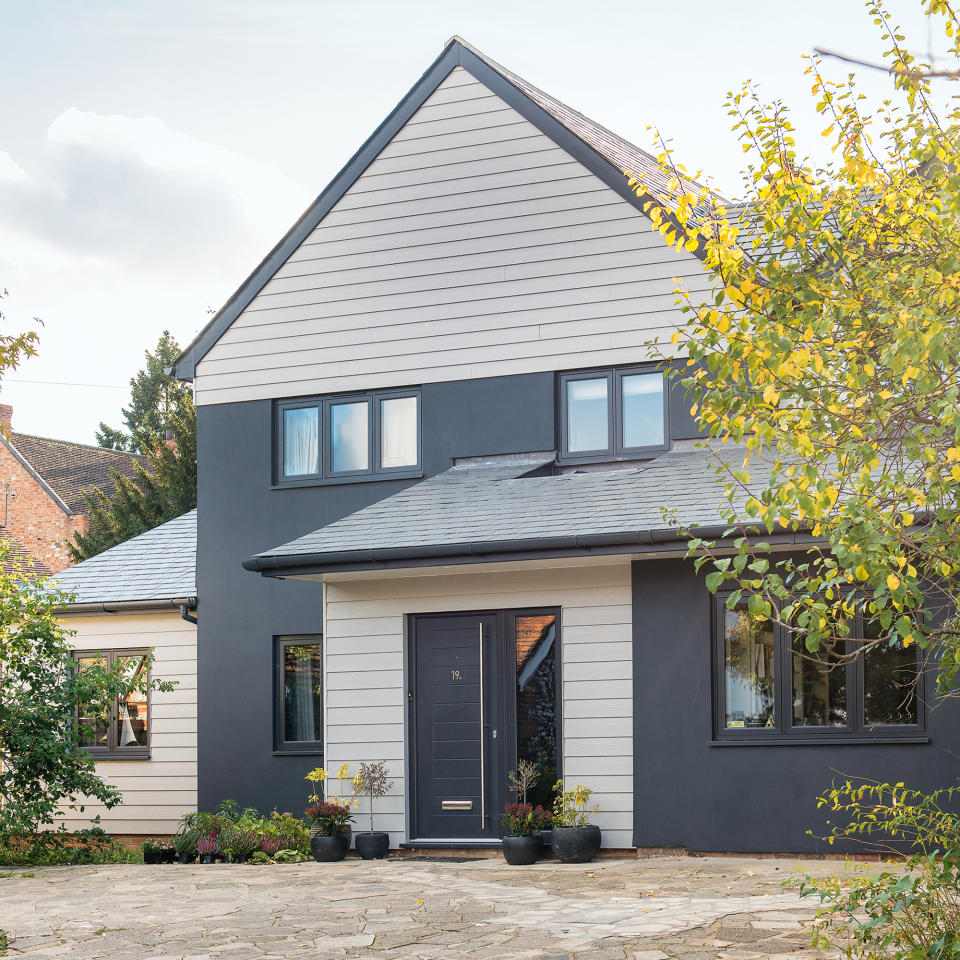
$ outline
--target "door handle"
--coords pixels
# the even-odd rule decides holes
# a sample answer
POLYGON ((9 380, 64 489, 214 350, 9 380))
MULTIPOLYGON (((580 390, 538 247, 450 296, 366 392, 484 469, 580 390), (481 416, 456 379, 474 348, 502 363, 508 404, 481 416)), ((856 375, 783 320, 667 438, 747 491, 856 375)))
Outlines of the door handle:
POLYGON ((485 733, 484 710, 484 657, 483 634, 483 622, 479 626, 479 682, 480 690, 479 694, 480 700, 480 770, 481 790, 480 799, 481 829, 485 829, 486 823, 485 798, 485 733))

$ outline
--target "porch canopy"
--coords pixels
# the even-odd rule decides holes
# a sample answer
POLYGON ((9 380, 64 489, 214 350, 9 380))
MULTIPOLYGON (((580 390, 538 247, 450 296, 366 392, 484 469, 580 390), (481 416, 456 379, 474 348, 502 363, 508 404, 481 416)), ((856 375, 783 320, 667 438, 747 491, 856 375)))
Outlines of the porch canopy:
MULTIPOLYGON (((647 554, 684 551, 685 530, 710 539, 722 538, 728 527, 722 516, 723 490, 715 471, 721 460, 738 467, 742 462, 743 448, 725 445, 715 452, 688 441, 652 461, 622 469, 556 471, 554 452, 468 459, 439 474, 324 527, 247 559, 242 566, 270 577, 313 576, 342 571, 625 552, 647 554)), ((787 532, 764 538, 785 543, 810 543, 808 534, 787 532)))

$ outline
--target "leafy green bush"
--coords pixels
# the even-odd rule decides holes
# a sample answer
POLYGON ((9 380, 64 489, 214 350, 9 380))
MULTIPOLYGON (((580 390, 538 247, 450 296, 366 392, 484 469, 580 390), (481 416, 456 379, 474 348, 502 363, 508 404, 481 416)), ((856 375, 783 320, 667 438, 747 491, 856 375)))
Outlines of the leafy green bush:
POLYGON ((64 831, 27 835, 6 834, 0 835, 0 866, 81 865, 140 862, 142 853, 129 851, 102 831, 90 830, 72 833, 64 831))
POLYGON ((881 960, 943 960, 960 957, 960 820, 946 807, 956 799, 957 788, 941 789, 928 794, 906 788, 903 783, 888 784, 865 780, 847 781, 840 788, 835 785, 820 797, 817 804, 844 818, 842 825, 831 824, 828 842, 841 838, 858 840, 871 848, 894 856, 909 850, 916 851, 907 860, 889 861, 877 876, 861 871, 854 877, 818 879, 806 875, 800 883, 801 896, 819 896, 821 904, 812 940, 816 947, 840 949, 845 956, 881 960))

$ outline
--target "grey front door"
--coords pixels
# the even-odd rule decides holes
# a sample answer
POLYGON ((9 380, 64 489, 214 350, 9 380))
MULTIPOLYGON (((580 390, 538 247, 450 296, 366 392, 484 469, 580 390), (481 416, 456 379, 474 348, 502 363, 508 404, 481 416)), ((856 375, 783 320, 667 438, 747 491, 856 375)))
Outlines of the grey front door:
POLYGON ((501 755, 503 716, 504 638, 497 635, 498 616, 493 613, 412 617, 411 650, 411 709, 413 800, 412 839, 451 840, 487 840, 499 837, 504 761, 501 755))

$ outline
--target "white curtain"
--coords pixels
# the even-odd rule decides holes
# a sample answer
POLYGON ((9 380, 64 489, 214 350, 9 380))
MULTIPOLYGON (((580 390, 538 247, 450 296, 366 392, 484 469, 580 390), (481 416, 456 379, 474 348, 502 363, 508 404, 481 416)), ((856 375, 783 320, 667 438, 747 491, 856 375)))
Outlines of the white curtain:
POLYGON ((381 466, 387 468, 417 465, 418 460, 417 441, 417 397, 404 397, 381 400, 381 466))
POLYGON ((285 410, 283 416, 284 433, 283 472, 286 477, 319 473, 319 413, 316 407, 285 410))

